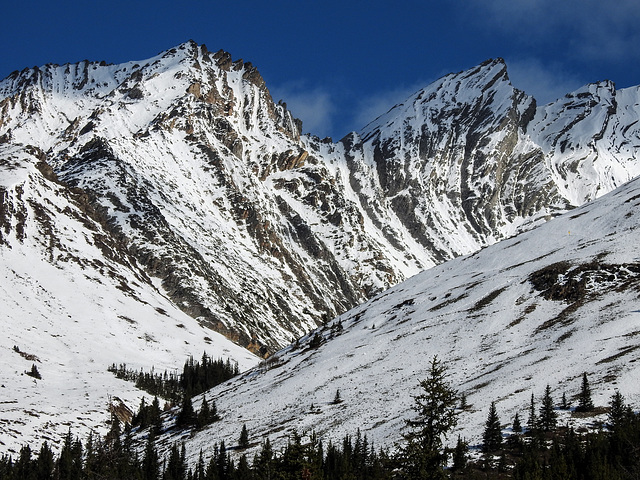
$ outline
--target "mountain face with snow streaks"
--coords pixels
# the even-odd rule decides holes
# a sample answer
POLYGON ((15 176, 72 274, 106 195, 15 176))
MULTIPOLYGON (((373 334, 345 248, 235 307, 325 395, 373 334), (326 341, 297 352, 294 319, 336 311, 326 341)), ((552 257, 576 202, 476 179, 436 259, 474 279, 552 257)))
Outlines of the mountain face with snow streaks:
MULTIPOLYGON (((14 329, 6 343, 26 344, 28 337, 22 325, 25 311, 40 311, 52 329, 67 329, 71 321, 104 319, 106 331, 131 333, 117 359, 94 358, 96 372, 115 361, 149 368, 145 355, 159 365, 180 365, 188 351, 199 356, 212 342, 248 367, 257 361, 237 344, 263 356, 272 354, 308 332, 423 271, 527 231, 619 187, 640 174, 640 88, 616 89, 611 81, 589 85, 545 106, 512 86, 503 60, 491 60, 466 71, 446 75, 339 142, 302 134, 302 125, 282 102, 275 103, 255 66, 190 41, 147 60, 113 65, 97 62, 45 66, 15 72, 0 82, 0 247, 6 280, 1 309, 11 313, 3 320, 14 329), (171 352, 164 361, 156 361, 156 351, 171 352), (153 347, 166 329, 161 348, 153 347), (61 274, 59 289, 51 272, 61 274), (226 344, 212 330, 235 342, 226 344), (81 301, 68 292, 85 292, 81 301), (181 338, 173 347, 169 337, 181 338), (129 309, 146 321, 130 316, 129 309)), ((70 339, 60 351, 74 350, 70 339)))
POLYGON ((75 435, 83 439, 91 431, 104 435, 108 429, 110 399, 124 402, 131 408, 138 406, 144 394, 131 383, 117 379, 106 369, 113 364, 127 364, 129 368, 173 372, 190 356, 204 352, 235 361, 243 369, 256 365, 257 357, 215 332, 202 326, 175 306, 153 283, 122 242, 110 233, 106 217, 94 209, 88 195, 82 190, 64 185, 44 161, 45 154, 37 149, 4 144, 0 148, 0 291, 3 335, 0 341, 2 400, 0 407, 0 445, 4 454, 17 454, 23 445, 40 443, 46 439, 55 450, 71 427, 75 435), (41 378, 37 379, 26 374, 35 366, 41 378))
POLYGON ((511 86, 503 60, 490 60, 468 71, 447 75, 337 144, 300 134, 301 125, 281 103, 274 103, 263 79, 253 65, 189 41, 146 61, 114 65, 84 61, 74 65, 52 65, 16 72, 0 83, 2 142, 39 148, 61 181, 86 192, 95 209, 104 212, 109 230, 185 312, 237 342, 263 354, 276 349, 379 292, 431 266, 503 239, 620 185, 637 174, 638 128, 637 88, 616 92, 611 82, 588 86, 550 105, 537 107, 534 99, 511 86))

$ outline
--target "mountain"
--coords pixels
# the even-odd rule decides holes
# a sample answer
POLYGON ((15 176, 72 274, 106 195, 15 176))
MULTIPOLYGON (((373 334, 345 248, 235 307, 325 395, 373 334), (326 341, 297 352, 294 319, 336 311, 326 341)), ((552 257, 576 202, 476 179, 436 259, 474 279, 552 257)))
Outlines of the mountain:
MULTIPOLYGON (((427 269, 501 242, 607 193, 638 175, 640 88, 617 90, 611 82, 594 83, 543 107, 510 84, 505 63, 500 58, 442 78, 339 142, 301 134, 302 126, 282 102, 275 103, 255 66, 190 41, 148 59, 116 65, 92 61, 25 69, 0 81, 0 261, 3 364, 8 366, 0 377, 9 398, 1 407, 5 421, 0 439, 10 451, 31 433, 38 439, 65 433, 70 423, 83 425, 80 430, 105 429, 107 395, 117 396, 133 407, 142 393, 106 372, 112 363, 159 370, 180 368, 187 356, 206 353, 236 360, 244 370, 293 341, 355 307, 427 269), (35 362, 42 381, 24 374, 35 362)), ((278 354, 264 368, 277 364, 278 354)))
POLYGON ((445 76, 339 143, 300 135, 301 125, 281 103, 275 103, 256 68, 221 51, 210 53, 204 45, 188 42, 148 60, 117 65, 87 62, 22 70, 0 82, 0 137, 5 144, 38 147, 62 183, 86 192, 92 207, 107 217, 106 227, 182 311, 254 352, 265 355, 380 292, 429 267, 503 239, 618 186, 638 174, 638 88, 616 91, 610 82, 589 86, 548 106, 536 107, 535 100, 511 86, 503 60, 491 60, 470 70, 445 76))
MULTIPOLYGON (((575 407, 583 376, 587 372, 595 406, 606 406, 616 389, 633 405, 640 397, 637 378, 640 265, 636 241, 639 227, 640 180, 636 179, 607 195, 511 239, 504 240, 468 256, 459 257, 421 273, 352 310, 269 358, 257 367, 207 392, 207 398, 215 398, 223 420, 200 432, 177 432, 171 428, 173 421, 167 416, 164 442, 185 441, 189 458, 195 462, 200 451, 209 452, 213 443, 224 440, 228 449, 235 446, 243 423, 256 450, 267 437, 277 452, 295 432, 306 437, 314 432, 326 443, 336 443, 360 429, 376 447, 391 447, 402 440, 404 420, 412 417, 412 395, 419 394, 419 381, 426 378, 434 355, 447 367, 451 386, 466 395, 468 409, 459 414, 459 426, 448 439, 452 447, 459 433, 473 445, 479 445, 490 404, 495 401, 502 426, 510 425, 516 412, 524 422, 533 393, 538 406, 548 384, 557 404, 564 394, 575 407), (333 402, 338 391, 343 402, 333 402)), ((579 426, 585 421, 560 412, 562 422, 579 426)), ((255 449, 245 452, 250 459, 255 449)))

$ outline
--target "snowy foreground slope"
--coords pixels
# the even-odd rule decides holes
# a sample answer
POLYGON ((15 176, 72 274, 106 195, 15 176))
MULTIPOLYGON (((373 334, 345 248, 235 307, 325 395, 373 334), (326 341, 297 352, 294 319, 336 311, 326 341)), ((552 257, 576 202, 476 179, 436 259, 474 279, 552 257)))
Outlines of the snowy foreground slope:
POLYGON ((108 428, 110 400, 117 405, 120 399, 131 407, 137 406, 143 394, 131 383, 116 379, 107 369, 112 364, 126 363, 129 368, 150 370, 153 366, 159 372, 180 368, 190 355, 199 356, 205 351, 215 358, 220 357, 238 362, 241 369, 256 365, 257 358, 221 335, 203 327, 180 310, 154 287, 139 268, 86 212, 87 206, 80 195, 73 195, 63 186, 53 180, 34 152, 0 146, 3 156, 0 169, 0 316, 2 323, 0 343, 0 451, 4 454, 18 452, 23 444, 38 445, 46 439, 55 449, 68 429, 84 440, 90 430, 104 435, 108 428), (38 380, 25 374, 35 366, 43 379, 38 380))
POLYGON ((358 428, 379 446, 390 446, 399 441, 419 380, 425 378, 430 360, 436 354, 449 368, 453 385, 466 395, 470 409, 460 414, 459 430, 453 434, 452 443, 459 432, 473 443, 479 443, 490 402, 495 401, 502 424, 510 424, 516 411, 524 421, 532 392, 539 401, 548 383, 557 402, 565 392, 569 400, 579 392, 582 372, 588 373, 595 405, 606 405, 616 388, 636 407, 640 401, 637 361, 640 357, 637 340, 640 333, 640 251, 638 246, 640 194, 640 180, 635 180, 604 197, 520 235, 423 272, 345 314, 318 331, 324 343, 312 349, 311 334, 245 374, 213 389, 206 397, 215 398, 223 420, 196 434, 170 435, 163 441, 184 440, 191 459, 223 439, 228 447, 236 444, 242 424, 246 424, 256 449, 264 438, 281 447, 293 430, 304 433, 316 432, 320 438, 339 440, 346 434, 354 434, 358 428), (332 404, 338 390, 343 402, 332 404))

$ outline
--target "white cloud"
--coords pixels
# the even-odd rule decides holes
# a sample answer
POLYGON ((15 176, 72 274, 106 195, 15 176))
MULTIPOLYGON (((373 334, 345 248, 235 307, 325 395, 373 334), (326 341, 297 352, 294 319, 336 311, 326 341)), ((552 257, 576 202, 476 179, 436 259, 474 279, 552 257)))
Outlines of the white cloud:
POLYGON ((414 93, 428 85, 430 81, 417 82, 409 86, 405 86, 393 89, 393 90, 375 93, 362 98, 357 103, 353 115, 353 123, 356 129, 362 128, 390 109, 394 106, 403 102, 414 93))
POLYGON ((505 33, 516 34, 514 41, 535 44, 551 44, 557 39, 564 39, 564 43, 556 48, 569 48, 567 55, 595 61, 618 61, 629 56, 640 60, 640 51, 637 47, 640 41, 640 3, 636 0, 617 0, 613 2, 605 2, 597 0, 473 0, 466 5, 471 5, 471 13, 474 23, 484 23, 489 30, 497 28, 505 33))
POLYGON ((534 97, 539 105, 553 101, 583 86, 586 82, 574 75, 567 73, 559 65, 546 65, 535 59, 521 59, 511 60, 507 58, 507 69, 511 83, 514 87, 519 89, 534 97))
POLYGON ((322 137, 331 135, 333 127, 333 116, 336 110, 331 94, 321 87, 309 87, 303 82, 292 82, 279 87, 270 88, 271 95, 275 101, 281 100, 285 102, 288 108, 296 118, 302 119, 304 132, 322 137))

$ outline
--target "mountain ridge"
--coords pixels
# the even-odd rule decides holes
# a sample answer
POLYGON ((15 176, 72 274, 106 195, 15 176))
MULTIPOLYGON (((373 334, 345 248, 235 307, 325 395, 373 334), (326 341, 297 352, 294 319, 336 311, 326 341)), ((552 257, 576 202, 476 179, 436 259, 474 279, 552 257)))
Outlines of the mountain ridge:
MULTIPOLYGON (((504 61, 497 59, 440 79, 337 143, 302 134, 301 125, 283 103, 275 103, 256 67, 223 51, 210 53, 204 45, 188 42, 146 60, 113 65, 100 62, 45 66, 16 72, 0 82, 1 259, 7 286, 30 277, 36 282, 25 290, 6 288, 3 310, 11 312, 4 321, 12 327, 4 353, 12 359, 11 342, 25 350, 19 298, 51 316, 52 327, 64 329, 88 316, 83 308, 97 307, 92 322, 105 312, 106 324, 124 332, 128 347, 107 362, 150 368, 141 355, 130 353, 142 338, 142 351, 160 365, 181 364, 180 355, 212 345, 249 367, 258 359, 208 333, 212 329, 261 356, 268 356, 359 305, 427 269, 513 237, 613 190, 640 173, 640 87, 616 90, 610 82, 589 85, 543 107, 511 85, 504 61), (61 295, 56 308, 29 290, 38 280, 38 265, 43 272, 61 271, 68 289, 88 289, 82 309, 48 280, 45 290, 61 295), (143 329, 166 328, 182 339, 186 329, 198 338, 184 337, 190 346, 164 344, 172 359, 159 361, 143 329), (121 305, 138 312, 146 321, 131 318, 121 305), (95 292, 95 284, 109 285, 102 297, 95 292)), ((111 388, 126 388, 128 398, 137 399, 140 393, 110 382, 111 388)), ((9 385, 20 370, 13 370, 6 379, 9 385)), ((73 349, 65 344, 58 355, 73 349)))

